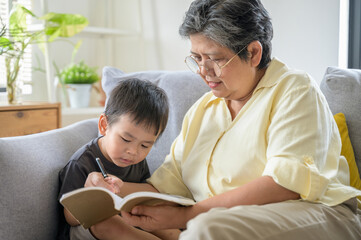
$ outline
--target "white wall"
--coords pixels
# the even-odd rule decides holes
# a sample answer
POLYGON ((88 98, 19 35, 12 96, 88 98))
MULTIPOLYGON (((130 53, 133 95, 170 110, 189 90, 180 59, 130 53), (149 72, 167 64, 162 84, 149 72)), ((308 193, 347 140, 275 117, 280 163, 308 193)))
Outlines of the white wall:
POLYGON ((338 66, 339 32, 339 0, 263 0, 264 5, 271 15, 274 28, 273 51, 273 56, 276 56, 287 63, 290 67, 305 70, 319 82, 321 81, 327 66, 338 66))
POLYGON ((151 2, 152 8, 147 7, 151 1, 143 1, 144 6, 143 13, 147 11, 145 9, 153 9, 153 23, 157 23, 152 26, 147 24, 151 21, 144 20, 144 29, 147 29, 144 36, 149 37, 151 33, 150 29, 156 29, 153 34, 157 32, 155 50, 159 50, 158 54, 154 53, 147 56, 149 60, 146 67, 152 69, 156 68, 170 70, 180 70, 187 69, 184 60, 185 56, 189 55, 190 47, 189 42, 181 38, 178 33, 178 30, 184 16, 192 0, 153 0, 151 2), (159 60, 158 66, 154 66, 150 65, 155 54, 159 60))
MULTIPOLYGON (((131 0, 113 0, 113 7, 108 10, 106 6, 111 0, 102 1, 96 0, 65 0, 61 1, 53 0, 47 0, 49 4, 49 11, 80 13, 88 17, 90 24, 99 26, 108 25, 118 29, 126 29, 130 31, 140 31, 139 35, 124 37, 117 37, 114 41, 106 38, 82 37, 84 43, 77 56, 77 60, 85 59, 89 65, 99 66, 99 74, 105 65, 111 65, 127 72, 150 70, 185 70, 184 57, 188 55, 190 47, 188 41, 182 39, 178 34, 178 28, 182 21, 185 12, 193 0, 141 0, 137 1, 131 0)), ((320 82, 327 66, 338 66, 339 25, 339 0, 262 0, 272 19, 274 28, 273 55, 286 62, 290 67, 305 70, 319 82, 320 82)), ((52 55, 60 67, 65 66, 70 60, 72 48, 68 43, 57 43, 51 45, 52 55)), ((46 100, 46 92, 45 75, 35 74, 34 96, 29 97, 33 100, 46 100)), ((40 0, 34 0, 34 4, 39 5, 40 0)))
MULTIPOLYGON (((319 82, 320 82, 327 66, 338 66, 339 25, 339 0, 261 0, 271 15, 274 28, 273 51, 273 55, 286 62, 290 67, 305 70, 319 82)), ((146 67, 151 66, 172 70, 186 69, 183 60, 185 56, 189 53, 189 43, 178 36, 178 28, 182 20, 184 12, 186 11, 191 1, 167 0, 153 0, 155 5, 154 12, 157 24, 156 32, 158 32, 157 40, 158 48, 160 51, 159 55, 154 54, 154 59, 159 58, 159 64, 156 65, 149 59, 146 67)), ((147 26, 148 32, 153 26, 147 26)), ((145 25, 150 22, 146 20, 145 25)), ((148 1, 141 1, 145 4, 148 1)))
MULTIPOLYGON (((178 33, 178 28, 181 22, 185 12, 188 8, 192 0, 140 0, 140 6, 141 17, 140 22, 142 29, 140 38, 132 37, 118 38, 115 45, 117 46, 116 53, 117 57, 115 62, 115 66, 127 72, 145 70, 173 70, 186 69, 184 62, 184 58, 189 52, 189 46, 187 41, 181 39, 178 33)), ((137 28, 135 21, 139 21, 134 16, 137 12, 126 11, 122 16, 118 15, 118 20, 114 21, 117 27, 129 27, 128 24, 132 24, 135 29, 137 28)), ((117 3, 119 9, 123 8, 120 0, 117 3)), ((138 1, 134 1, 135 6, 138 1)))

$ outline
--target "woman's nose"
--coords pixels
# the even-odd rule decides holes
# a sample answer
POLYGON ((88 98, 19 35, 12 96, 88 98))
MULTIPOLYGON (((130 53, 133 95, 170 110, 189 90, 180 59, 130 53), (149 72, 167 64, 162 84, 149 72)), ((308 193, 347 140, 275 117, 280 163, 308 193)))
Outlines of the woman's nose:
POLYGON ((214 71, 212 67, 211 68, 209 63, 208 65, 206 61, 204 64, 199 64, 200 71, 200 75, 201 74, 204 76, 208 76, 212 77, 215 76, 214 71))
POLYGON ((207 70, 206 67, 202 64, 203 65, 199 64, 200 74, 201 74, 205 76, 206 76, 208 72, 208 68, 207 70))

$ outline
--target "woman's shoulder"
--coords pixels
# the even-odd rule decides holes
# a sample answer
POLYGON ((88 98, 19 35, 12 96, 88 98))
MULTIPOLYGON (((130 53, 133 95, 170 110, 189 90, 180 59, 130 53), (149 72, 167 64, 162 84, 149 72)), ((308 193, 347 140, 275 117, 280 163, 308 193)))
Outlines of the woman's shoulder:
POLYGON ((267 78, 271 80, 268 81, 284 84, 308 85, 314 82, 314 79, 305 71, 290 67, 277 58, 273 58, 266 72, 267 76, 267 78))
POLYGON ((274 58, 271 63, 268 70, 268 81, 274 85, 277 89, 285 91, 285 92, 301 90, 318 89, 318 85, 311 75, 310 75, 305 71, 289 67, 278 59, 274 58))

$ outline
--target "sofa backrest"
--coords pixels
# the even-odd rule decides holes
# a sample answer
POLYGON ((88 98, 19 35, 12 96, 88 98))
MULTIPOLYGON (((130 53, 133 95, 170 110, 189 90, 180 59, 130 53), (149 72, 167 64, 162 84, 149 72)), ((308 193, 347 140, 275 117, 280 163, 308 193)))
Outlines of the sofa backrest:
POLYGON ((351 69, 343 69, 336 67, 328 67, 321 83, 320 87, 326 98, 333 114, 336 114, 340 112, 344 113, 345 116, 351 142, 354 151, 356 163, 361 176, 361 70, 351 69))
POLYGON ((200 76, 189 71, 147 71, 130 73, 126 73, 116 68, 110 67, 106 67, 103 69, 102 86, 107 96, 109 96, 111 91, 120 81, 131 78, 137 78, 141 80, 148 80, 165 90, 169 100, 170 110, 168 122, 166 129, 153 147, 147 158, 151 173, 160 166, 169 152, 171 144, 180 132, 183 118, 185 114, 192 104, 198 100, 203 94, 210 90, 208 86, 205 84, 200 76))
POLYGON ((0 176, 0 238, 8 240, 45 240, 56 239, 58 224, 58 206, 57 202, 58 186, 58 173, 60 169, 64 167, 74 152, 80 147, 98 135, 97 119, 83 121, 67 127, 46 132, 25 136, 4 138, 0 138, 0 167, 1 171, 0 176))

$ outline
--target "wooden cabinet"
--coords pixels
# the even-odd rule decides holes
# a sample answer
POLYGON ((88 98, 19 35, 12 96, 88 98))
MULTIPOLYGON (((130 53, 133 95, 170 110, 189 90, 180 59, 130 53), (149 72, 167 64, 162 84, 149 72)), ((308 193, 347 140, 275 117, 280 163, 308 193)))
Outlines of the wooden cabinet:
POLYGON ((61 103, 31 102, 25 102, 21 104, 17 104, 13 105, 5 103, 0 103, 0 137, 18 136, 42 132, 54 129, 61 127, 61 103))

